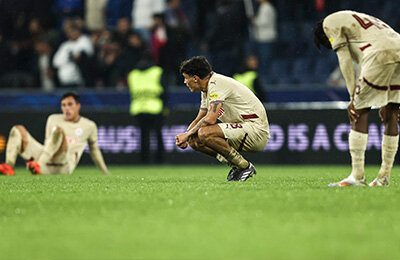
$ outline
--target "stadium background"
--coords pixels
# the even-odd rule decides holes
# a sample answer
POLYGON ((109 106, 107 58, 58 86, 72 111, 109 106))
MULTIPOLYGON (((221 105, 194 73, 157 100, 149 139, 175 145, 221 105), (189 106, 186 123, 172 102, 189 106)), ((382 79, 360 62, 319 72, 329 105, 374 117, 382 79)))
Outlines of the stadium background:
MULTIPOLYGON (((269 69, 261 74, 266 98, 265 106, 269 117, 272 137, 264 153, 247 155, 257 163, 274 164, 346 164, 350 161, 347 150, 348 126, 346 111, 347 92, 344 86, 332 86, 329 77, 337 66, 336 55, 332 52, 324 51, 320 54, 312 43, 312 25, 331 12, 348 9, 369 13, 381 18, 399 32, 400 18, 396 13, 400 4, 396 1, 339 1, 319 0, 287 1, 271 1, 276 10, 277 18, 276 23, 277 37, 274 41, 274 52, 269 61, 269 69)), ((47 115, 59 111, 59 97, 66 90, 74 90, 82 95, 82 114, 96 121, 99 128, 99 143, 108 164, 139 164, 140 132, 133 117, 128 114, 129 94, 126 84, 126 74, 127 68, 118 63, 118 58, 111 67, 96 66, 95 75, 107 75, 103 78, 93 77, 85 81, 93 83, 66 89, 56 77, 51 78, 56 82, 52 88, 45 88, 38 72, 38 60, 41 54, 36 48, 36 42, 49 41, 53 54, 66 38, 63 32, 62 22, 70 20, 80 23, 84 34, 94 36, 100 32, 96 29, 91 29, 85 24, 92 1, 77 0, 17 1, 0 1, 1 28, 0 33, 0 117, 2 121, 0 128, 0 160, 4 161, 4 151, 9 129, 15 124, 24 124, 36 139, 43 140, 45 122, 47 115), (39 29, 35 29, 31 21, 38 21, 39 29), (109 76, 110 71, 118 72, 116 77, 109 76)), ((171 51, 166 58, 179 64, 180 60, 196 55, 204 55, 212 60, 216 57, 212 47, 212 40, 208 38, 210 17, 218 16, 219 8, 224 7, 236 17, 246 17, 245 1, 234 0, 220 1, 180 0, 180 11, 185 14, 191 33, 181 42, 169 47, 171 51)), ((190 93, 182 83, 182 78, 166 64, 161 64, 173 77, 167 89, 168 109, 163 130, 163 139, 166 150, 165 163, 217 163, 211 159, 190 150, 181 152, 174 145, 174 135, 185 128, 197 112, 199 95, 190 93)), ((127 15, 134 22, 135 1, 104 0, 102 12, 104 20, 104 31, 117 35, 116 20, 127 15), (114 11, 125 4, 129 10, 114 11)), ((231 54, 241 61, 246 55, 253 54, 251 47, 251 23, 244 23, 240 27, 224 28, 224 33, 237 35, 230 44, 237 47, 239 55, 231 54)), ((370 135, 367 154, 368 163, 380 163, 381 124, 375 112, 369 124, 370 135)), ((123 56, 127 47, 113 37, 109 42, 100 47, 107 49, 117 42, 123 56)), ((96 49, 95 57, 100 65, 102 49, 96 49)), ((141 30, 133 25, 128 33, 135 33, 141 30)), ((82 160, 83 165, 90 163, 89 157, 85 155, 82 160)), ((151 44, 144 40, 142 48, 150 48, 151 44)), ((238 71, 240 66, 238 61, 232 71, 238 71)), ((257 11, 257 1, 251 1, 253 5, 257 11)), ((214 68, 218 73, 226 68, 214 68)), ((152 150, 157 149, 153 143, 152 150)))

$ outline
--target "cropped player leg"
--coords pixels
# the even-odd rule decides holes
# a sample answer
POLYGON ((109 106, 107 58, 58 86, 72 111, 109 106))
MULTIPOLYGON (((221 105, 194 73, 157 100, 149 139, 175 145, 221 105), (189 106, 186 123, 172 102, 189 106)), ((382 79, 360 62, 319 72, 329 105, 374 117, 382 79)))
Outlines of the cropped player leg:
POLYGON ((385 126, 385 130, 382 141, 382 146, 381 155, 382 161, 380 170, 379 170, 377 178, 372 182, 371 181, 370 186, 380 186, 389 184, 390 174, 398 148, 399 137, 398 132, 398 120, 399 104, 391 103, 381 108, 379 112, 381 118, 385 126))
POLYGON ((351 156, 352 162, 352 170, 351 175, 357 180, 362 180, 364 177, 365 152, 368 140, 368 117, 370 109, 364 109, 358 110, 359 117, 357 121, 352 121, 352 129, 349 136, 349 148, 351 156))
POLYGON ((68 147, 64 132, 61 127, 58 127, 53 130, 48 138, 49 138, 44 147, 44 149, 41 155, 38 160, 39 166, 44 165, 50 161, 55 158, 60 154, 67 151, 68 147))
POLYGON ((10 130, 9 137, 7 144, 6 153, 6 164, 7 164, 13 168, 14 168, 17 157, 20 154, 24 151, 27 145, 27 131, 24 126, 20 125, 16 125, 10 130))
POLYGON ((339 182, 335 183, 331 183, 328 185, 332 187, 339 186, 365 186, 366 184, 364 174, 364 170, 365 152, 368 140, 368 130, 367 126, 369 109, 356 110, 358 115, 357 121, 351 119, 352 129, 349 135, 349 147, 352 163, 352 170, 351 175, 339 182))
POLYGON ((228 143, 225 139, 224 134, 221 129, 218 125, 212 125, 210 126, 202 127, 198 132, 198 136, 200 141, 227 159, 231 163, 239 168, 243 169, 249 167, 249 162, 232 147, 228 143))
POLYGON ((197 133, 196 135, 191 136, 188 142, 192 149, 206 154, 210 156, 214 157, 220 162, 227 165, 232 168, 233 167, 235 167, 235 165, 234 165, 228 161, 225 157, 217 152, 211 148, 207 146, 199 140, 197 133))

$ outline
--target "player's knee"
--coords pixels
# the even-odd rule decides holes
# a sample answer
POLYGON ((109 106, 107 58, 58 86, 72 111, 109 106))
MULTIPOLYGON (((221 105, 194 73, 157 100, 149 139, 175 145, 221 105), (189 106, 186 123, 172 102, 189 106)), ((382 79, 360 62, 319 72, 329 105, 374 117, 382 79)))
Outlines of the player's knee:
POLYGON ((210 136, 209 130, 208 132, 205 128, 200 128, 198 131, 198 137, 201 142, 206 143, 207 140, 210 136))
POLYGON ((15 133, 15 131, 18 131, 21 135, 25 133, 26 133, 27 130, 26 129, 23 125, 16 125, 12 127, 10 131, 10 133, 15 133))
POLYGON ((56 139, 63 138, 64 136, 64 132, 62 128, 58 126, 54 128, 51 134, 52 136, 52 138, 56 139))

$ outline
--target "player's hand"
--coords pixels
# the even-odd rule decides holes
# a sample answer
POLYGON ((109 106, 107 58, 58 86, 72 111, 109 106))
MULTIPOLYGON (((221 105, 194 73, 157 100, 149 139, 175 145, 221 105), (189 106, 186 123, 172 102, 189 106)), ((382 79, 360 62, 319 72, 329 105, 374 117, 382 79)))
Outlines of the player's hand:
POLYGON ((189 134, 187 133, 182 133, 175 136, 176 141, 176 145, 180 148, 183 149, 187 148, 188 144, 187 142, 189 138, 189 134))
POLYGON ((354 108, 353 101, 351 101, 347 109, 348 113, 348 116, 351 123, 353 122, 357 122, 357 121, 360 116, 356 109, 354 108))

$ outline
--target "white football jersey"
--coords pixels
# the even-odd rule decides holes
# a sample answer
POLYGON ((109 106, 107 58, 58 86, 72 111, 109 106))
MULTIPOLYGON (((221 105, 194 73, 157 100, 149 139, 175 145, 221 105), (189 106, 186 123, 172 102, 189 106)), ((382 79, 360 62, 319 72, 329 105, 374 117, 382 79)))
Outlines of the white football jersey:
POLYGON ((221 102, 222 106, 220 109, 218 119, 224 123, 239 123, 247 121, 257 122, 264 125, 268 130, 268 122, 265 108, 259 99, 254 94, 254 93, 245 86, 232 78, 219 74, 214 72, 208 82, 208 92, 202 92, 201 108, 205 109, 209 109, 210 104, 214 102, 221 102))
POLYGON ((361 66, 368 66, 374 64, 387 64, 400 62, 400 35, 388 25, 379 19, 369 15, 352 11, 339 11, 328 16, 324 19, 323 26, 324 31, 332 45, 333 50, 336 50, 341 47, 347 45, 354 61, 361 66))
POLYGON ((45 144, 54 128, 58 126, 62 128, 65 134, 68 145, 68 152, 75 155, 76 163, 78 163, 85 148, 88 143, 93 143, 97 142, 97 128, 96 124, 92 121, 86 118, 81 116, 78 122, 72 122, 64 120, 63 114, 53 114, 48 117, 46 128, 46 135, 45 144))

